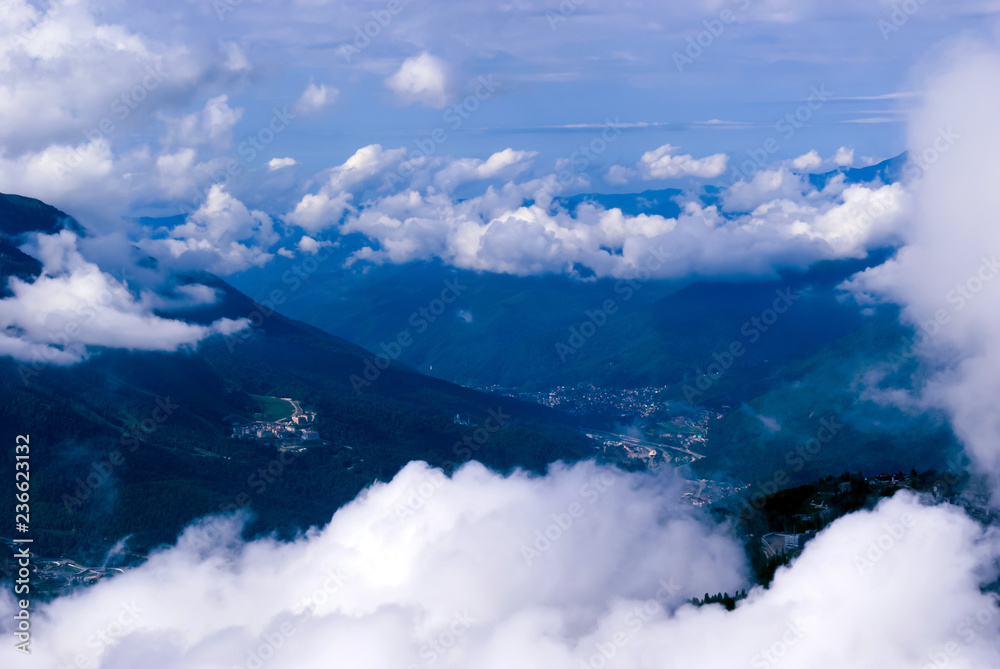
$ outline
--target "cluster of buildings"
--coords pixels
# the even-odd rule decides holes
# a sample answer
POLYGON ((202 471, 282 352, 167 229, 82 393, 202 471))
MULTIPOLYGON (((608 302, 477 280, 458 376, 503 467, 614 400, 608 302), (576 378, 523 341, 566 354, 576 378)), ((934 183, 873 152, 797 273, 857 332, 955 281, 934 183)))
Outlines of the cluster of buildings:
POLYGON ((698 479, 694 480, 685 480, 685 488, 681 499, 695 507, 702 507, 709 506, 720 500, 736 495, 750 488, 750 484, 738 484, 707 479, 698 479))
POLYGON ((279 440, 294 439, 305 441, 319 441, 319 435, 317 431, 306 428, 300 429, 297 425, 281 421, 273 422, 258 421, 233 426, 233 436, 237 438, 266 439, 275 439, 279 440))
POLYGON ((702 447, 707 446, 710 420, 721 418, 722 414, 713 414, 704 409, 690 414, 674 417, 646 428, 652 437, 670 444, 688 449, 695 447, 702 447))
POLYGON ((273 421, 234 422, 232 436, 236 438, 264 440, 270 440, 278 442, 279 449, 285 449, 295 446, 315 445, 321 443, 320 435, 313 427, 316 417, 316 412, 303 410, 299 402, 288 398, 280 398, 290 403, 294 409, 291 416, 273 421))
POLYGON ((639 437, 595 430, 583 433, 589 438, 597 442, 597 450, 606 460, 626 463, 632 466, 639 465, 647 469, 651 469, 663 464, 673 464, 671 456, 666 450, 653 443, 644 440, 639 437))
POLYGON ((550 390, 534 392, 522 392, 498 386, 493 386, 480 389, 488 392, 508 396, 558 409, 574 415, 617 415, 628 417, 648 418, 664 408, 664 402, 658 398, 667 387, 647 387, 630 389, 599 388, 591 384, 579 384, 574 386, 558 386, 550 390))
POLYGON ((769 559, 795 553, 799 551, 807 540, 815 536, 816 532, 812 532, 791 534, 774 532, 764 535, 761 539, 761 549, 765 557, 769 559))
POLYGON ((547 406, 573 415, 617 419, 627 422, 632 421, 640 426, 632 436, 594 430, 587 432, 587 436, 599 442, 598 450, 606 457, 633 466, 638 465, 650 468, 665 464, 680 467, 704 457, 711 420, 722 419, 722 413, 705 409, 693 409, 686 405, 680 410, 662 397, 667 387, 601 388, 588 383, 571 386, 558 386, 549 390, 529 392, 498 386, 485 387, 481 390, 547 406))

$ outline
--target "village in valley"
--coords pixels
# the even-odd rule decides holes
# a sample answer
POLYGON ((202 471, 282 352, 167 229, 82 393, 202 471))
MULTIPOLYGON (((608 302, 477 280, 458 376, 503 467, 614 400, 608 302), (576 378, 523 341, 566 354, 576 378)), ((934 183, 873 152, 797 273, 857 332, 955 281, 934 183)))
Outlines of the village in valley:
POLYGON ((650 470, 665 465, 677 469, 684 480, 683 500, 695 506, 706 506, 747 489, 750 485, 734 482, 695 478, 688 466, 705 456, 711 424, 724 416, 719 410, 692 407, 662 399, 666 387, 645 387, 626 389, 601 388, 585 383, 572 386, 559 386, 544 391, 523 392, 498 386, 487 387, 482 390, 544 405, 576 416, 597 417, 612 420, 604 429, 586 428, 583 433, 595 443, 595 448, 602 461, 616 464, 630 470, 650 470))
POLYGON ((232 419, 232 438, 272 441, 279 450, 298 451, 324 444, 315 428, 316 415, 315 411, 305 410, 299 401, 291 398, 282 398, 266 396, 254 396, 259 402, 261 411, 254 414, 253 420, 239 419, 232 419))

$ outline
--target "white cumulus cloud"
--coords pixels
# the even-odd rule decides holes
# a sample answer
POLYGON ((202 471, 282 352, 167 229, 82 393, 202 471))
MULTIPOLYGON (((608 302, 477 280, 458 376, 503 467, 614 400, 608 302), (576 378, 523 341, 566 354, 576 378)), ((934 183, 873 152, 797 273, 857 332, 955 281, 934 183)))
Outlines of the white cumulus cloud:
POLYGON ((404 60, 398 71, 388 78, 385 83, 397 96, 405 104, 417 103, 434 108, 443 108, 450 100, 450 85, 448 68, 445 62, 425 51, 419 55, 404 60))
POLYGON ((903 185, 857 184, 849 187, 841 183, 820 193, 804 179, 783 168, 758 172, 749 182, 741 181, 720 194, 720 204, 705 204, 695 197, 682 197, 682 213, 674 219, 658 215, 633 215, 587 203, 570 212, 549 206, 563 186, 555 174, 537 177, 524 176, 532 154, 506 149, 485 160, 418 156, 408 159, 406 149, 385 150, 377 144, 360 149, 344 163, 328 171, 318 192, 304 195, 285 219, 311 234, 334 227, 342 234, 361 233, 371 241, 356 251, 348 262, 399 263, 437 258, 458 268, 515 274, 570 273, 581 263, 599 276, 626 276, 643 267, 664 278, 739 274, 770 275, 780 266, 804 267, 820 259, 862 257, 870 249, 896 242, 908 202, 903 185), (492 177, 502 178, 501 184, 489 184, 480 194, 457 199, 449 193, 457 184, 492 177), (664 261, 651 261, 650 250, 658 250, 664 261))
POLYGON ((844 167, 852 165, 854 161, 854 149, 844 147, 840 147, 833 157, 833 162, 839 166, 844 167))
MULTIPOLYGON (((153 311, 170 305, 151 290, 135 294, 128 285, 104 272, 96 265, 84 259, 77 249, 77 236, 68 231, 63 231, 56 235, 38 236, 36 253, 43 266, 42 274, 30 282, 11 276, 8 286, 13 295, 0 300, 0 354, 27 363, 73 364, 87 358, 95 348, 118 348, 147 351, 174 351, 183 346, 191 346, 214 334, 231 334, 248 326, 247 320, 221 319, 208 327, 156 316, 153 311)), ((187 301, 203 302, 214 296, 193 287, 182 291, 187 301)))
POLYGON ((637 168, 644 179, 668 179, 684 177, 715 178, 724 174, 729 157, 725 154, 716 154, 698 159, 689 154, 677 154, 678 148, 667 144, 642 154, 637 168))
POLYGON ((230 107, 228 103, 228 95, 219 95, 208 100, 201 111, 177 119, 165 118, 167 133, 161 143, 166 147, 176 146, 193 147, 205 144, 211 144, 219 148, 228 147, 232 140, 232 130, 243 115, 243 109, 230 107))
POLYGON ((315 256, 322 248, 334 246, 334 243, 328 240, 317 240, 307 235, 306 235, 301 238, 297 244, 297 248, 301 251, 315 256))
POLYGON ((221 274, 230 274, 255 266, 261 266, 273 258, 268 249, 279 240, 272 219, 262 211, 248 209, 244 204, 227 192, 223 186, 217 184, 211 188, 204 203, 181 224, 170 229, 156 232, 164 235, 140 240, 139 246, 175 269, 202 269, 221 274))
POLYGON ((6 0, 0 23, 4 39, 0 41, 0 119, 0 144, 14 154, 40 150, 52 144, 80 141, 82 131, 89 140, 121 136, 124 128, 133 128, 155 114, 160 107, 186 95, 212 72, 211 59, 199 59, 198 53, 182 44, 161 44, 123 25, 101 22, 88 2, 60 0, 39 8, 25 0, 6 0))
POLYGON ((816 150, 812 150, 807 153, 793 160, 792 165, 798 170, 812 170, 818 168, 823 162, 819 154, 816 150))
POLYGON ((453 161, 436 173, 433 181, 439 187, 448 191, 465 182, 499 178, 512 179, 530 167, 531 161, 537 153, 530 151, 517 151, 509 148, 493 154, 487 160, 471 159, 464 159, 453 161))

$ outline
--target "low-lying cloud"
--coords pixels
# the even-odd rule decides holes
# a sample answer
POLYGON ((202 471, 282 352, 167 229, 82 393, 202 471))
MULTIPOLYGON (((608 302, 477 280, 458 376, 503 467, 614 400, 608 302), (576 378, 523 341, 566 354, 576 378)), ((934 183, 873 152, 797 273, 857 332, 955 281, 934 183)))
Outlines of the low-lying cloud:
MULTIPOLYGON (((410 156, 406 149, 385 150, 380 144, 361 148, 342 165, 329 169, 318 192, 306 194, 284 218, 313 236, 359 234, 370 240, 347 262, 400 263, 435 258, 458 268, 519 275, 574 272, 582 265, 598 276, 627 276, 641 267, 649 248, 661 249, 671 257, 657 272, 658 279, 696 276, 773 275, 779 267, 805 267, 819 260, 865 256, 869 250, 898 242, 898 230, 905 220, 909 198, 904 184, 848 184, 838 178, 820 192, 802 176, 782 167, 759 172, 749 181, 740 181, 720 194, 717 203, 705 203, 695 193, 676 197, 683 210, 677 217, 628 213, 585 202, 570 212, 552 204, 562 189, 558 175, 516 178, 530 167, 534 153, 507 149, 484 160, 410 156), (486 181, 479 195, 456 197, 450 194, 455 187, 471 181, 486 181)), ((724 156, 697 160, 699 171, 712 162, 711 174, 725 170, 724 156)), ((676 159, 694 170, 690 157, 664 152, 658 159, 650 158, 650 165, 676 159)))
POLYGON ((917 348, 932 373, 919 388, 919 403, 945 409, 952 417, 952 425, 978 467, 1000 484, 1000 420, 995 406, 1000 393, 1000 352, 995 341, 1000 328, 1000 228, 997 224, 1000 195, 995 183, 997 157, 1000 153, 1000 134, 992 111, 1000 104, 1000 54, 981 45, 958 48, 931 81, 925 104, 910 126, 909 148, 921 175, 914 187, 915 199, 914 214, 905 232, 905 245, 891 261, 857 276, 848 286, 864 300, 891 301, 903 306, 903 319, 917 330, 921 346, 917 348))
POLYGON ((204 203, 180 225, 153 231, 153 237, 141 240, 137 243, 143 250, 163 261, 170 267, 181 270, 203 269, 220 274, 230 274, 269 262, 274 256, 268 249, 281 239, 270 217, 262 211, 252 210, 230 194, 220 184, 211 188, 204 203))
MULTIPOLYGON (((7 284, 12 295, 0 300, 0 354, 23 362, 66 365, 81 362, 96 348, 119 348, 146 351, 174 351, 181 347, 193 345, 214 334, 231 334, 248 326, 247 321, 224 318, 206 326, 160 317, 153 311, 170 307, 170 303, 152 291, 145 290, 137 294, 124 282, 103 271, 95 264, 86 260, 77 249, 77 237, 68 230, 58 234, 38 237, 36 255, 43 265, 42 274, 30 282, 12 276, 7 284)), ((214 301, 214 293, 189 287, 179 293, 184 303, 214 301)))
MULTIPOLYGON (((35 610, 32 656, 15 658, 11 643, 0 648, 0 657, 27 667, 99 666, 103 669, 146 668, 319 667, 490 667, 515 666, 563 669, 612 666, 803 667, 840 669, 845 666, 914 667, 945 654, 953 666, 987 668, 999 662, 996 600, 980 591, 979 583, 993 573, 1000 542, 954 507, 929 505, 904 492, 875 509, 843 518, 816 538, 789 570, 780 568, 770 589, 755 588, 733 613, 717 605, 695 608, 685 599, 746 586, 741 544, 680 501, 680 488, 672 473, 628 474, 587 463, 554 467, 547 476, 500 476, 473 462, 449 478, 421 463, 412 463, 387 484, 378 484, 336 513, 329 524, 286 544, 265 538, 244 544, 238 519, 210 519, 189 527, 174 546, 153 555, 141 567, 35 610)), ((7 593, 0 600, 0 620, 8 638, 15 604, 7 593)))

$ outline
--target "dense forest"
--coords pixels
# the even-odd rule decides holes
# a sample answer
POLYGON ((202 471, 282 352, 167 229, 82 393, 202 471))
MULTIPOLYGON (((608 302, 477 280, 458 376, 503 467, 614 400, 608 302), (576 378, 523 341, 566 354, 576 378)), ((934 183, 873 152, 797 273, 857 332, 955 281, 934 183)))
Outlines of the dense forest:
POLYGON ((788 564, 799 555, 810 539, 837 519, 855 511, 874 508, 877 503, 903 489, 932 495, 938 499, 968 506, 971 482, 968 472, 963 467, 951 471, 927 470, 919 473, 915 470, 870 478, 859 472, 846 472, 838 476, 828 476, 805 485, 782 489, 765 496, 741 494, 722 500, 710 509, 718 522, 731 522, 744 543, 755 583, 767 586, 771 582, 777 569, 788 564), (780 555, 768 556, 762 549, 761 538, 772 533, 798 535, 801 541, 796 548, 780 555))

